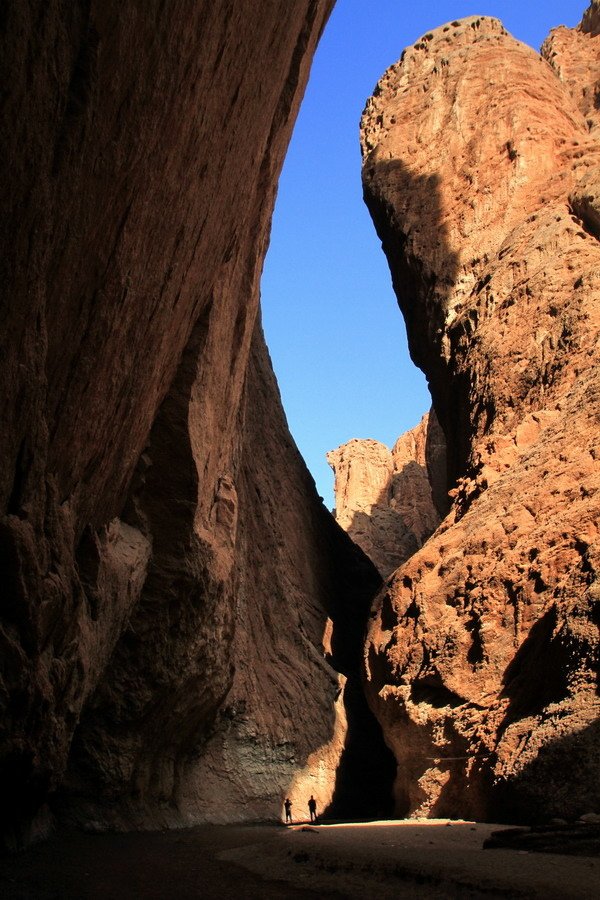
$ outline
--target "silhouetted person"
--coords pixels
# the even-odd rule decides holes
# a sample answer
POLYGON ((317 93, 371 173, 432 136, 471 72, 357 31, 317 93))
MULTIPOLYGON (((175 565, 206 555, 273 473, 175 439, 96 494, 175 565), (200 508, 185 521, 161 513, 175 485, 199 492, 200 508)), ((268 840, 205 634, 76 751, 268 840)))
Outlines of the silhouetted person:
POLYGON ((292 805, 291 800, 287 797, 284 803, 285 813, 285 819, 286 823, 292 823, 291 809, 292 805))
POLYGON ((316 800, 312 794, 308 802, 308 806, 310 814, 310 818, 311 822, 313 821, 317 822, 317 807, 316 800))

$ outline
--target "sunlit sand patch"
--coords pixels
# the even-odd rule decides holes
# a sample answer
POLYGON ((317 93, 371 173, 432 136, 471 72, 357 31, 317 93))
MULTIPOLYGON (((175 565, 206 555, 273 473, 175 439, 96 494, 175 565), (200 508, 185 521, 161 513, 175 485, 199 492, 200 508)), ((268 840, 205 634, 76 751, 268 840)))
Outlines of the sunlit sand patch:
POLYGON ((327 824, 319 827, 334 828, 348 828, 409 827, 423 827, 455 825, 467 825, 476 826, 475 822, 470 820, 456 819, 427 819, 419 818, 417 819, 381 820, 366 822, 344 822, 327 824))

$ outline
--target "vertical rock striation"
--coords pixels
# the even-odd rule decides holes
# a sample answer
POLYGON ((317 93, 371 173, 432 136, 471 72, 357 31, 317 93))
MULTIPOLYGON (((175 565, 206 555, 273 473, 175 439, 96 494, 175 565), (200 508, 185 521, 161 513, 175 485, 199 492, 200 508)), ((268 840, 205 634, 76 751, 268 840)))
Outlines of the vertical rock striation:
MULTIPOLYGON (((0 622, 0 784, 3 826, 15 842, 26 841, 40 824, 43 804, 63 784, 63 802, 76 818, 90 817, 122 827, 250 817, 276 811, 286 783, 334 734, 338 672, 356 671, 359 648, 323 659, 322 632, 336 632, 345 570, 354 570, 356 595, 378 583, 374 571, 326 517, 287 431, 257 322, 258 286, 279 172, 317 41, 332 5, 331 0, 265 0, 259 17, 251 0, 169 0, 159 3, 25 1, 7 6, 0 17, 0 66, 3 85, 0 145, 11 175, 2 184, 0 384, 0 563, 3 603, 0 622), (274 500, 260 463, 273 464, 279 479, 294 486, 274 500)), ((349 629, 360 629, 361 601, 350 599, 349 629)))
MULTIPOLYGON (((84 712, 73 743, 66 787, 69 810, 78 820, 94 818, 116 827, 172 826, 204 821, 229 823, 275 817, 286 794, 300 810, 313 792, 322 809, 336 801, 336 772, 345 749, 355 740, 347 731, 356 718, 372 730, 373 767, 386 752, 368 711, 347 706, 346 685, 359 683, 364 622, 379 579, 367 559, 354 548, 315 495, 315 488, 289 433, 259 324, 252 341, 247 378, 238 414, 236 459, 218 484, 210 514, 213 554, 208 575, 197 568, 202 550, 193 518, 198 508, 190 505, 190 523, 175 506, 173 520, 161 518, 173 511, 151 471, 156 463, 163 487, 174 461, 170 450, 160 458, 160 429, 172 439, 176 431, 172 420, 164 419, 171 402, 164 403, 144 455, 145 484, 134 493, 138 515, 151 517, 160 538, 160 556, 155 549, 143 594, 99 687, 84 712), (183 539, 191 545, 185 554, 180 550, 183 539)), ((382 809, 376 779, 367 775, 359 802, 374 813, 382 809)), ((189 437, 202 437, 192 426, 189 437)))
POLYGON ((511 37, 497 20, 481 17, 454 22, 421 37, 382 78, 362 119, 364 194, 388 258, 397 295, 407 323, 411 353, 428 377, 435 407, 447 439, 450 478, 454 481, 452 509, 434 535, 396 574, 375 605, 365 656, 370 698, 399 763, 395 802, 399 813, 524 819, 576 815, 600 806, 599 701, 597 692, 600 601, 598 526, 600 512, 599 411, 600 256, 597 189, 600 162, 595 105, 600 56, 597 32, 598 3, 594 3, 577 30, 559 29, 545 42, 543 58, 511 37))
MULTIPOLYGON (((391 450, 379 441, 354 439, 327 454, 327 459, 335 474, 336 520, 374 563, 384 579, 422 545, 435 529, 441 518, 433 502, 426 448, 430 433, 437 433, 437 421, 432 413, 431 428, 429 415, 424 416, 419 425, 399 438, 391 450)), ((445 478, 441 460, 436 457, 432 462, 436 472, 445 478)))

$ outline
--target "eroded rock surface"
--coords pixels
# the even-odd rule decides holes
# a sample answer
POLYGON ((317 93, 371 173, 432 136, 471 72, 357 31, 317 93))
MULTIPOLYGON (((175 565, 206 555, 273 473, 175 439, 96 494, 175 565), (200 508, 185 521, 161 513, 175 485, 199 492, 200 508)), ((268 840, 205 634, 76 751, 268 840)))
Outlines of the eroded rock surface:
POLYGON ((395 802, 399 813, 497 818, 574 817, 600 805, 599 700, 597 691, 600 600, 598 525, 600 511, 599 412, 600 251, 596 207, 600 158, 592 100, 600 67, 600 39, 596 37, 597 2, 576 31, 555 31, 544 46, 544 58, 512 38, 497 20, 481 17, 454 22, 423 36, 382 78, 362 120, 364 194, 384 246, 407 325, 412 356, 428 375, 435 408, 447 438, 450 474, 455 481, 452 509, 432 538, 396 574, 375 605, 366 651, 366 669, 371 701, 399 763, 395 802))
MULTIPOLYGON (((198 583, 193 547, 182 555, 179 541, 197 539, 197 531, 167 532, 172 541, 161 540, 162 554, 155 553, 142 597, 75 735, 67 781, 70 808, 79 820, 97 818, 117 827, 123 819, 132 826, 263 820, 277 816, 283 796, 290 796, 298 812, 313 792, 321 810, 345 804, 336 785, 336 772, 349 741, 348 728, 374 730, 374 738, 353 749, 366 761, 365 790, 359 799, 369 814, 385 808, 391 777, 380 779, 379 766, 390 765, 367 709, 352 696, 359 679, 359 666, 369 595, 377 588, 377 575, 315 497, 315 488, 288 431, 260 326, 252 342, 249 372, 238 416, 238 461, 229 477, 220 479, 210 514, 215 551, 213 579, 198 583), (151 689, 154 680, 161 684, 161 692, 151 689)), ((146 459, 146 482, 135 496, 139 516, 168 512, 146 459)), ((153 436, 145 452, 158 463, 153 436)), ((167 454, 159 477, 164 478, 173 458, 167 454)), ((157 454, 160 421, 155 424, 157 454)))
POLYGON ((289 437, 257 324, 258 288, 277 180, 314 49, 332 4, 329 0, 267 0, 258 16, 251 0, 151 4, 24 2, 7 6, 0 18, 2 97, 1 147, 11 175, 2 184, 2 263, 0 542, 3 605, 0 626, 0 784, 3 824, 23 841, 43 802, 61 786, 70 814, 116 825, 143 826, 277 814, 282 790, 313 753, 334 740, 339 671, 351 681, 359 648, 355 639, 350 661, 324 654, 323 633, 335 633, 345 570, 354 570, 356 590, 377 584, 375 572, 325 514, 289 437), (274 501, 263 469, 281 449, 292 488, 274 501), (229 782, 217 790, 207 771, 229 782))
MULTIPOLYGON (((370 439, 354 439, 327 454, 327 459, 335 474, 336 520, 375 564, 384 579, 424 543, 440 521, 440 516, 433 502, 426 449, 429 433, 429 418, 427 414, 416 427, 399 438, 391 450, 380 442, 370 439)), ((435 455, 433 462, 437 477, 445 478, 442 459, 435 455)), ((433 413, 432 433, 437 436, 437 421, 433 413)))

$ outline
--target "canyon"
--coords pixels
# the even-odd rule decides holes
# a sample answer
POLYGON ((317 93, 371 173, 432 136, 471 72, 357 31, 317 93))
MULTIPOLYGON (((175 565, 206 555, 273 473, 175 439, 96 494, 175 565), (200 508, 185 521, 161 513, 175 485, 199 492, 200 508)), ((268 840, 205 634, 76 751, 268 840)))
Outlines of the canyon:
POLYGON ((164 0, 156 5, 23 0, 0 13, 1 146, 9 175, 2 181, 0 405, 0 778, 2 839, 14 849, 48 834, 56 818, 95 830, 125 830, 277 819, 287 795, 299 809, 314 792, 321 810, 340 815, 432 815, 519 820, 600 810, 597 673, 600 590, 598 579, 598 293, 600 288, 597 111, 600 4, 593 1, 578 29, 556 29, 539 55, 511 38, 497 20, 477 16, 428 33, 385 74, 362 117, 364 195, 387 254, 414 361, 429 377, 434 413, 391 451, 373 441, 340 448, 330 458, 347 494, 336 521, 325 509, 288 430, 260 321, 259 285, 279 175, 316 46, 334 0, 265 0, 259 20, 251 0, 164 0), (351 498, 350 450, 374 468, 358 481, 359 503, 351 498), (363 550, 346 535, 358 513, 363 550))

